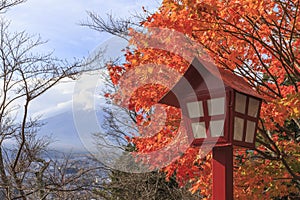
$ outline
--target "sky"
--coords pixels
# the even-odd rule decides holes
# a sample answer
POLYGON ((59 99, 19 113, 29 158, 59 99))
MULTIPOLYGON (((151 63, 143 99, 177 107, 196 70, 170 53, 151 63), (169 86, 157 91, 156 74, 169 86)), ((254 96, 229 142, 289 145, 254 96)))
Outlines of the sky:
MULTIPOLYGON (((73 58, 88 58, 90 53, 100 47, 109 46, 107 56, 109 57, 115 54, 121 54, 120 50, 127 44, 120 39, 117 39, 106 33, 100 33, 85 27, 80 26, 79 24, 88 20, 87 11, 93 11, 104 18, 108 12, 116 17, 126 17, 136 12, 142 12, 142 6, 149 10, 155 10, 159 3, 155 1, 143 0, 59 0, 27 0, 27 2, 14 7, 5 13, 5 17, 12 22, 10 26, 11 31, 25 31, 31 35, 35 35, 39 36, 44 40, 49 41, 39 49, 45 52, 53 52, 54 56, 72 61, 73 58)), ((96 81, 96 83, 80 82, 81 86, 74 82, 65 81, 50 90, 33 103, 31 107, 31 114, 41 114, 46 118, 66 111, 72 108, 74 92, 74 88, 81 88, 84 90, 92 89, 92 91, 83 93, 82 100, 91 98, 95 98, 94 93, 95 85, 102 84, 96 81)), ((84 107, 90 108, 91 104, 84 107)), ((94 101, 86 101, 90 104, 94 101)), ((92 81, 97 80, 93 77, 92 81)))
POLYGON ((38 34, 45 40, 49 40, 49 41, 45 48, 51 51, 55 50, 54 54, 61 57, 68 58, 87 56, 89 52, 93 50, 98 45, 106 40, 110 36, 107 34, 101 34, 86 27, 78 25, 82 22, 86 21, 88 18, 86 11, 92 11, 105 18, 106 13, 110 13, 114 16, 119 17, 125 17, 136 11, 141 12, 143 4, 147 8, 151 9, 153 2, 151 3, 146 0, 65 0, 27 0, 27 2, 14 7, 6 13, 6 17, 11 21, 11 28, 14 30, 24 30, 31 34, 38 34))

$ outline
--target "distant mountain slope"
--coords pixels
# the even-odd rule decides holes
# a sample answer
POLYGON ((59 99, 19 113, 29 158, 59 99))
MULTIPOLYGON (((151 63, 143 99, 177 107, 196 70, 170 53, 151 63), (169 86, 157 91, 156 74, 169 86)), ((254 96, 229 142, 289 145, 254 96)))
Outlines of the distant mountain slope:
MULTIPOLYGON (((51 149, 60 150, 58 151, 77 152, 84 152, 86 151, 78 133, 76 129, 72 111, 68 111, 42 120, 45 124, 41 129, 39 132, 40 137, 41 136, 51 136, 52 141, 53 141, 50 146, 51 149)), ((83 116, 88 114, 86 113, 82 115, 83 117, 83 122, 87 119, 83 116)))

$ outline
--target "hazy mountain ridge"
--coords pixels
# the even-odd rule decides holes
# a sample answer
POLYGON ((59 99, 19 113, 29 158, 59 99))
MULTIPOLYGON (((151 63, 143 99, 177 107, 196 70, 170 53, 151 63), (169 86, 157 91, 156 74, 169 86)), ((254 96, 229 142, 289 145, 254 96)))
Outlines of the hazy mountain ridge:
MULTIPOLYGON (((42 120, 42 123, 46 123, 40 130, 38 134, 40 136, 50 137, 52 142, 48 148, 59 151, 70 152, 77 152, 79 153, 88 151, 85 148, 78 132, 75 125, 75 122, 72 111, 67 111, 56 115, 42 120)), ((87 116, 96 113, 93 111, 82 111, 81 116, 82 114, 82 123, 83 123, 89 120, 87 116)), ((86 132, 92 132, 96 130, 96 128, 91 126, 87 123, 86 132)), ((99 119, 103 119, 99 113, 100 117, 99 119)), ((94 125, 97 126, 99 125, 94 125)), ((86 133, 89 134, 91 133, 86 133)))

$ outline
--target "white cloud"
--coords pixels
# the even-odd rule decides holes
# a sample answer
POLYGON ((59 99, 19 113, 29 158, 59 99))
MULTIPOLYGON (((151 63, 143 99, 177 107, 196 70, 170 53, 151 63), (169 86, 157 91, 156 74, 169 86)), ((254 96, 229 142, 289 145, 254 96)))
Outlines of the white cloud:
POLYGON ((33 116, 42 115, 43 118, 49 117, 68 110, 71 110, 72 106, 72 96, 75 83, 74 81, 67 81, 58 84, 39 97, 31 103, 30 108, 30 112, 33 116))
POLYGON ((93 110, 98 110, 99 105, 103 105, 104 99, 99 98, 99 91, 103 84, 103 82, 100 78, 100 73, 102 72, 96 71, 98 72, 83 74, 77 81, 69 80, 65 81, 58 84, 53 87, 45 93, 32 102, 30 107, 30 111, 31 115, 36 116, 42 116, 43 118, 47 118, 67 111, 71 111, 73 106, 76 106, 76 110, 82 111, 93 110))

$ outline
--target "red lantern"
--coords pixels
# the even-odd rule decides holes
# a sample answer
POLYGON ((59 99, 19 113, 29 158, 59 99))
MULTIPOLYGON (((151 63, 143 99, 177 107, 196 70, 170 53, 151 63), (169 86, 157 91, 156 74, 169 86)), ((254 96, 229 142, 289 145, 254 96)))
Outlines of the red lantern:
POLYGON ((195 59, 194 60, 178 83, 158 102, 160 103, 181 108, 185 125, 192 145, 205 145, 205 143, 210 143, 215 145, 212 150, 213 154, 212 167, 213 165, 213 199, 220 200, 233 200, 233 145, 252 148, 255 146, 255 140, 260 110, 262 99, 260 95, 255 92, 243 78, 236 75, 229 71, 223 69, 219 69, 209 63, 202 64, 199 60, 195 59))
POLYGON ((180 80, 159 102, 168 105, 177 107, 182 109, 183 119, 188 132, 190 141, 194 145, 201 145, 204 143, 215 143, 218 145, 226 145, 231 144, 239 146, 253 148, 255 144, 255 139, 260 110, 262 99, 260 95, 255 92, 243 78, 238 76, 227 70, 214 68, 209 68, 210 66, 204 65, 196 59, 194 60, 180 80))

